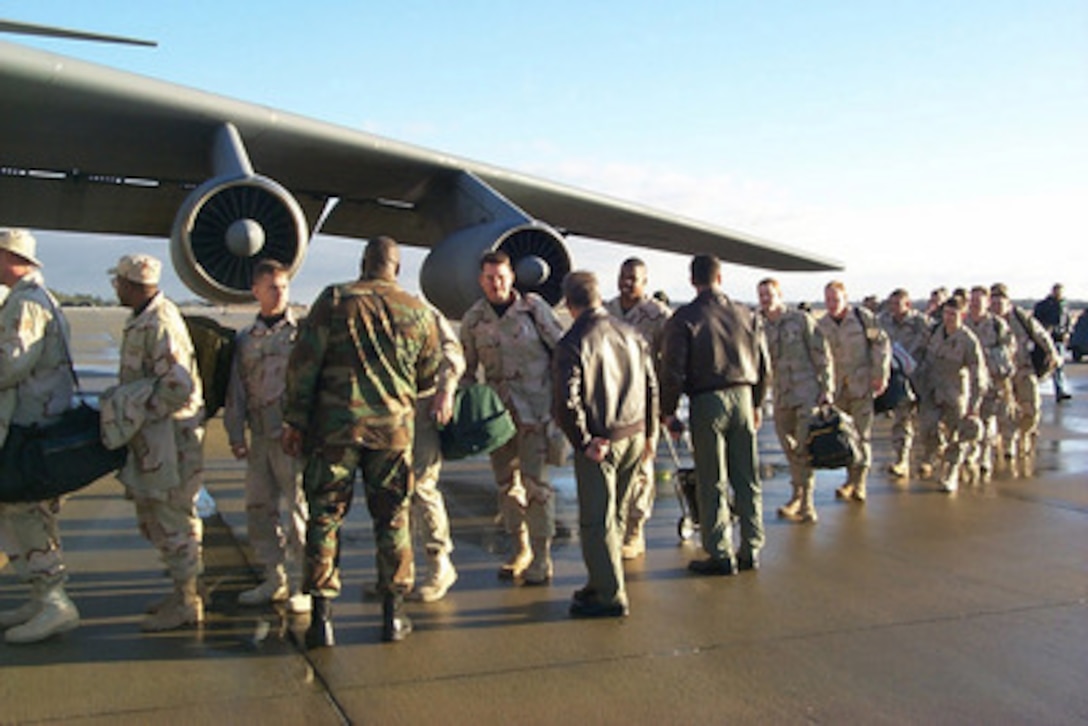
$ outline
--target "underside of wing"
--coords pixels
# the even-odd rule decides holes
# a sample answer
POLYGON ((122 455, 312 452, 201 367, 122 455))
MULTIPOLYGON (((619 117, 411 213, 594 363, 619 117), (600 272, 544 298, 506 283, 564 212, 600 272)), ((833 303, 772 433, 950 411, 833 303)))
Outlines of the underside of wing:
MULTIPOLYGON (((727 261, 780 270, 824 270, 838 267, 834 261, 736 232, 605 196, 315 120, 0 41, 0 94, 6 106, 0 116, 0 224, 40 228, 171 237, 184 264, 200 268, 227 265, 234 271, 195 270, 211 287, 194 286, 198 293, 225 296, 247 279, 246 259, 260 255, 271 232, 247 237, 235 221, 265 225, 264 207, 281 202, 298 243, 281 245, 284 255, 300 257, 320 217, 324 233, 360 238, 389 233, 405 244, 437 248, 458 237, 458 249, 445 255, 452 260, 506 244, 525 233, 534 239, 519 246, 543 251, 520 272, 524 277, 555 277, 569 261, 561 240, 570 234, 670 251, 715 254, 727 261)), ((475 287, 466 272, 458 285, 475 287)), ((459 299, 479 291, 459 291, 459 299)))

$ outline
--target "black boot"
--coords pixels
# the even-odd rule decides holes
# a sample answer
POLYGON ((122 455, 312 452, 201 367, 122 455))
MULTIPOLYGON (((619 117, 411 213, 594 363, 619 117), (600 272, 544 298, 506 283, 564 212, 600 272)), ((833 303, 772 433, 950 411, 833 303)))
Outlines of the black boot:
POLYGON ((383 622, 382 641, 387 642, 398 642, 406 638, 412 632, 412 622, 404 612, 402 594, 386 594, 383 599, 383 622))
POLYGON ((312 600, 311 623, 305 634, 305 644, 308 649, 327 647, 335 645, 334 633, 331 618, 332 609, 330 600, 323 597, 314 596, 312 600))

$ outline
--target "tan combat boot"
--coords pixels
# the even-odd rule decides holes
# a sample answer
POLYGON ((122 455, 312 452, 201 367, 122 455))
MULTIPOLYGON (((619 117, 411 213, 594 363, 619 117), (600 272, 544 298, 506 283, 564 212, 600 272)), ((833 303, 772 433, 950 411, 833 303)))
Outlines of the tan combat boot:
POLYGON ((792 483, 792 492, 791 497, 786 504, 778 508, 777 513, 779 518, 795 521, 799 509, 801 505, 801 488, 792 483))
POLYGON ((631 520, 627 528, 627 532, 621 550, 621 556, 623 560, 633 560, 644 554, 646 550, 644 528, 644 520, 637 521, 631 520))
POLYGON ((41 641, 54 635, 70 631, 77 627, 80 621, 78 610, 66 594, 62 584, 41 587, 39 598, 40 609, 33 617, 22 624, 8 629, 5 634, 5 641, 10 644, 27 644, 41 641))
POLYGON ((523 523, 516 532, 512 533, 513 551, 509 560, 500 567, 499 574, 499 579, 514 579, 521 576, 532 561, 533 556, 527 526, 523 523))
POLYGON ((444 552, 439 552, 435 554, 428 553, 429 566, 427 578, 422 585, 410 594, 411 598, 426 602, 435 602, 442 599, 457 579, 458 575, 448 555, 444 552))
POLYGON ((204 605, 198 591, 197 581, 194 577, 187 580, 175 583, 175 597, 163 605, 160 609, 144 618, 141 624, 141 629, 146 632, 155 632, 172 630, 192 625, 201 625, 204 620, 204 605))
POLYGON ((957 492, 959 480, 959 466, 946 462, 941 464, 941 469, 938 484, 940 490, 947 493, 957 492))
POLYGON ((854 488, 852 495, 854 501, 862 503, 866 501, 867 495, 867 483, 868 467, 862 467, 853 472, 854 488))
POLYGON ((267 569, 265 580, 254 588, 241 592, 238 597, 238 604, 244 606, 259 606, 274 602, 281 602, 287 600, 291 594, 288 585, 286 572, 283 565, 278 565, 267 569))
POLYGON ((532 542, 533 557, 530 565, 524 570, 523 579, 526 585, 542 585, 550 582, 553 576, 553 565, 550 552, 551 538, 547 537, 533 537, 532 542))
POLYGON ((788 520, 800 523, 817 523, 818 517, 814 505, 814 482, 810 482, 800 488, 800 500, 796 514, 788 520))

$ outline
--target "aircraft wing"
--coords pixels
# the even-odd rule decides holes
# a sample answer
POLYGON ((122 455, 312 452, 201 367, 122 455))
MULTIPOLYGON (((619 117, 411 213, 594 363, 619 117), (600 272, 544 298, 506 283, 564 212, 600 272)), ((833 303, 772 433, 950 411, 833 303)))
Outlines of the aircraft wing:
POLYGON ((470 171, 524 211, 566 233, 658 249, 689 253, 713 253, 727 261, 782 270, 820 270, 838 267, 834 261, 729 230, 613 198, 299 116, 0 41, 0 95, 6 100, 0 123, 3 151, 0 155, 0 219, 4 224, 80 231, 169 236, 178 206, 191 189, 214 174, 209 149, 214 131, 226 121, 237 127, 256 172, 279 181, 297 197, 312 225, 328 197, 341 201, 324 223, 323 232, 364 239, 385 232, 408 244, 431 247, 442 239, 442 232, 413 213, 432 186, 460 171, 470 171))

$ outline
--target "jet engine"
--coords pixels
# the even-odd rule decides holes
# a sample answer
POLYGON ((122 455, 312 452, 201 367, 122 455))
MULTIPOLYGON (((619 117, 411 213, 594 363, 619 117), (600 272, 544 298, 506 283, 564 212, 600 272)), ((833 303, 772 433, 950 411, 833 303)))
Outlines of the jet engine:
POLYGON ((551 227, 535 221, 511 225, 510 220, 501 220, 461 229, 448 236, 433 248, 423 263, 420 274, 421 287, 427 298, 450 318, 457 319, 482 295, 478 282, 480 257, 488 251, 501 250, 509 255, 515 272, 515 287, 520 291, 537 293, 554 306, 562 299, 561 281, 571 269, 571 258, 561 235, 551 227))
POLYGON ((246 175, 230 178, 213 178, 195 189, 181 206, 175 220, 171 237, 171 256, 178 275, 189 288, 204 298, 226 302, 244 302, 252 299, 251 288, 253 268, 259 260, 269 258, 277 260, 287 268, 289 276, 294 276, 305 256, 309 238, 305 216, 297 202, 289 192, 275 181, 259 175, 246 175))

